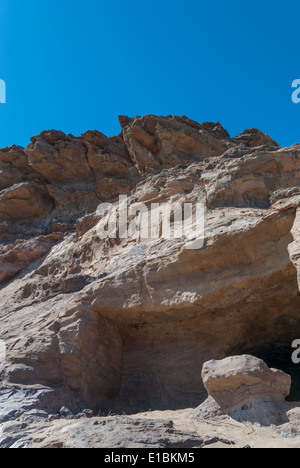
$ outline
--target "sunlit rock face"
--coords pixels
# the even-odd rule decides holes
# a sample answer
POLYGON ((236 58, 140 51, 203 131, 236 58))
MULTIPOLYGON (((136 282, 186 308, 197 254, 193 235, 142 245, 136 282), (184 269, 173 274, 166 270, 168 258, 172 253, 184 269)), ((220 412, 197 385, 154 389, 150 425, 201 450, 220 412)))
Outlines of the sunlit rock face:
POLYGON ((1 364, 1 393, 12 398, 10 408, 27 398, 13 398, 14 393, 31 389, 38 393, 39 404, 52 410, 63 405, 76 409, 87 407, 106 412, 134 412, 152 409, 175 409, 199 406, 208 396, 200 374, 204 362, 242 354, 264 355, 268 357, 290 347, 300 330, 299 263, 300 145, 281 149, 276 142, 258 130, 250 129, 233 138, 217 123, 198 124, 185 117, 146 116, 133 118, 121 117, 122 134, 111 139, 95 131, 76 137, 56 131, 46 131, 34 138, 27 148, 13 147, 0 150, 0 278, 1 282, 0 337, 7 345, 7 361, 1 364), (127 195, 129 204, 145 204, 175 202, 182 205, 200 200, 206 205, 204 242, 202 248, 192 249, 188 238, 101 239, 97 228, 100 218, 97 207, 105 201, 117 206, 119 195, 127 195))

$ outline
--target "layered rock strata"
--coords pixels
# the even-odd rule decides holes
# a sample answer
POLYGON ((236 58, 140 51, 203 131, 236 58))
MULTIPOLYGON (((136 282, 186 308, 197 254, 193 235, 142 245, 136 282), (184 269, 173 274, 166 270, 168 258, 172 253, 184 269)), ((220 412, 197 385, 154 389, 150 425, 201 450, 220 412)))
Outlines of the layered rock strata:
MULTIPOLYGON (((75 411, 88 407, 96 410, 133 413, 150 409, 176 409, 197 406, 208 397, 199 372, 205 362, 241 354, 264 355, 267 361, 283 355, 282 370, 290 366, 290 345, 300 334, 299 263, 300 145, 282 148, 268 136, 255 129, 248 130, 233 138, 217 123, 198 124, 185 117, 147 117, 121 118, 122 134, 109 139, 95 130, 76 138, 56 131, 47 131, 34 138, 26 149, 14 146, 0 150, 0 278, 1 282, 0 337, 7 345, 7 361, 1 363, 0 415, 9 406, 11 416, 23 410, 20 401, 35 395, 38 407, 54 412, 63 404, 75 411), (204 246, 198 250, 191 249, 189 238, 153 239, 99 239, 97 228, 100 218, 97 208, 103 202, 118 203, 119 194, 127 196, 131 205, 171 202, 183 204, 203 200, 206 205, 204 246)), ((296 398, 297 379, 292 379, 292 398, 296 398)))

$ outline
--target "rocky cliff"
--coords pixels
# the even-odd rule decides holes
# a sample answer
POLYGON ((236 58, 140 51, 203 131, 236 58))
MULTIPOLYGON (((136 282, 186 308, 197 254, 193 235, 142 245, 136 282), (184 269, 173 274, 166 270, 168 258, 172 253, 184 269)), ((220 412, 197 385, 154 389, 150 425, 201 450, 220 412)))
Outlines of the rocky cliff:
POLYGON ((120 117, 122 134, 110 139, 95 130, 76 137, 56 131, 46 131, 31 139, 31 144, 25 148, 15 146, 0 150, 0 338, 7 345, 7 360, 0 364, 0 420, 5 420, 37 404, 48 411, 56 412, 63 404, 78 412, 87 407, 103 412, 132 413, 148 410, 174 410, 197 406, 208 397, 201 376, 203 363, 234 355, 251 354, 292 375, 292 400, 300 399, 300 372, 291 361, 291 343, 300 336, 300 208, 300 145, 282 148, 268 136, 255 129, 250 129, 232 138, 219 123, 197 123, 185 117, 146 116, 134 118, 120 117), (130 203, 150 205, 163 202, 191 203, 200 198, 206 202, 204 246, 199 249, 190 249, 186 238, 136 240, 121 238, 99 239, 97 228, 100 216, 96 208, 103 202, 118 203, 119 194, 128 196, 130 203))

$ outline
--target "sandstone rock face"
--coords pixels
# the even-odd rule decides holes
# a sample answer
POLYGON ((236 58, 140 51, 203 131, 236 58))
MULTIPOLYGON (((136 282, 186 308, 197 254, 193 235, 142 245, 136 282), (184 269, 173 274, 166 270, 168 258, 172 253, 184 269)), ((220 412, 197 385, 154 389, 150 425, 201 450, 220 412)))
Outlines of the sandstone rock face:
POLYGON ((165 168, 170 168, 183 163, 190 163, 193 161, 199 161, 210 156, 217 156, 222 154, 228 149, 234 145, 230 140, 229 134, 224 130, 220 124, 205 123, 201 125, 184 117, 166 117, 147 116, 142 118, 129 119, 126 117, 121 117, 120 122, 122 126, 123 136, 129 152, 139 171, 143 173, 156 173, 165 168))
POLYGON ((113 200, 121 193, 127 193, 140 179, 139 174, 130 157, 122 137, 108 138, 99 132, 87 132, 79 138, 64 134, 63 132, 51 130, 43 132, 39 135, 31 139, 31 144, 24 149, 20 147, 14 146, 0 150, 0 211, 1 219, 9 219, 18 220, 60 216, 65 219, 69 217, 73 222, 80 215, 95 211, 99 203, 107 199, 113 200))
POLYGON ((53 209, 53 203, 47 191, 43 187, 34 183, 26 182, 24 183, 16 184, 9 188, 1 191, 0 198, 0 215, 2 220, 13 220, 15 221, 37 219, 49 216, 49 215, 53 209))
MULTIPOLYGON (((298 208, 296 212, 296 214, 295 221, 293 226, 292 233, 294 240, 294 242, 289 245, 289 252, 291 260, 297 269, 298 275, 297 275, 299 287, 300 289, 300 209, 298 208)), ((295 198, 300 199, 300 194, 295 198)))
POLYGON ((257 129, 248 129, 243 132, 242 133, 237 135, 236 139, 239 140, 243 144, 248 147, 254 147, 265 146, 272 147, 272 146, 275 148, 279 147, 278 143, 270 138, 270 137, 259 130, 257 129))
POLYGON ((202 372, 203 381, 209 397, 201 406, 192 413, 192 418, 205 419, 214 419, 218 416, 227 415, 239 421, 258 423, 268 426, 272 424, 280 424, 285 404, 285 398, 290 394, 291 381, 291 377, 283 372, 275 369, 269 369, 267 365, 261 360, 249 355, 238 356, 230 357, 220 361, 210 361, 204 364, 202 372))
MULTIPOLYGON (((12 396, 9 404, 11 415, 20 410, 12 395, 35 389, 37 408, 55 412, 65 405, 75 412, 86 408, 106 412, 133 413, 150 409, 172 409, 196 407, 208 397, 199 371, 205 362, 242 354, 275 356, 290 348, 300 329, 299 263, 300 145, 281 149, 271 138, 252 128, 232 139, 219 123, 198 124, 184 117, 148 117, 121 118, 122 135, 110 139, 95 130, 76 138, 56 131, 47 131, 34 138, 27 148, 13 147, 0 150, 0 337, 7 345, 7 361, 0 363, 1 393, 12 396), (204 247, 194 250, 190 248, 194 238, 127 238, 99 239, 97 227, 101 218, 96 209, 100 202, 109 202, 118 207, 118 194, 127 194, 130 206, 169 202, 184 204, 202 200, 206 203, 204 247)), ((285 360, 290 364, 290 355, 287 351, 285 360)))

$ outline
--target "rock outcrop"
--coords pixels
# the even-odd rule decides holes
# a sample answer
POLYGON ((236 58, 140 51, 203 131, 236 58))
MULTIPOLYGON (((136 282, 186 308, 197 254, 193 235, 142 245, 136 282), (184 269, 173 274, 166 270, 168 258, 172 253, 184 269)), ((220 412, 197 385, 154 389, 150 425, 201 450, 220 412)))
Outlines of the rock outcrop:
POLYGON ((19 392, 30 395, 30 406, 50 412, 57 412, 64 404, 76 413, 87 407, 102 412, 134 413, 152 408, 158 410, 196 407, 208 397, 199 372, 205 362, 242 354, 263 355, 266 363, 292 374, 291 399, 299 399, 297 371, 291 362, 291 343, 299 337, 300 324, 299 267, 300 145, 281 149, 276 142, 258 130, 250 129, 233 138, 217 123, 198 124, 184 117, 121 117, 122 134, 111 139, 94 130, 76 138, 56 131, 47 131, 33 138, 28 148, 13 147, 0 150, 0 338, 7 345, 7 361, 0 363, 0 404, 4 397, 12 418, 21 413, 19 392), (97 228, 101 217, 96 210, 99 203, 108 202, 117 207, 119 194, 126 194, 130 205, 172 202, 183 204, 203 200, 206 204, 205 237, 202 249, 191 249, 192 237, 169 238, 126 238, 100 239, 97 228))
MULTIPOLYGON (((198 431, 182 430, 176 428, 173 421, 169 419, 131 418, 124 416, 102 418, 82 419, 74 421, 62 420, 52 423, 48 420, 43 423, 32 420, 30 425, 26 422, 5 422, 0 429, 0 448, 86 448, 136 449, 140 448, 155 449, 188 449, 192 448, 197 449, 220 443, 226 446, 234 446, 235 442, 229 440, 224 437, 210 436, 203 437, 198 431)), ((123 456, 117 451, 109 456, 123 456)), ((115 458, 116 463, 123 460, 115 458)), ((128 460, 128 456, 124 458, 124 463, 128 460)))
POLYGON ((278 425, 282 422, 284 411, 286 407, 285 399, 290 395, 291 377, 283 372, 275 369, 271 369, 261 360, 252 356, 244 355, 231 357, 218 361, 210 361, 204 364, 202 372, 202 378, 209 397, 199 408, 192 412, 191 417, 197 419, 208 419, 212 420, 226 415, 240 422, 258 423, 265 426, 278 425))
POLYGON ((156 173, 166 168, 168 169, 183 163, 190 163, 194 161, 201 161, 210 156, 218 156, 224 153, 228 149, 236 145, 230 141, 230 135, 224 130, 220 124, 205 123, 201 125, 196 122, 190 120, 186 117, 163 117, 147 116, 142 118, 139 117, 132 119, 125 117, 120 117, 120 121, 122 128, 122 134, 130 155, 132 159, 141 173, 156 173))

